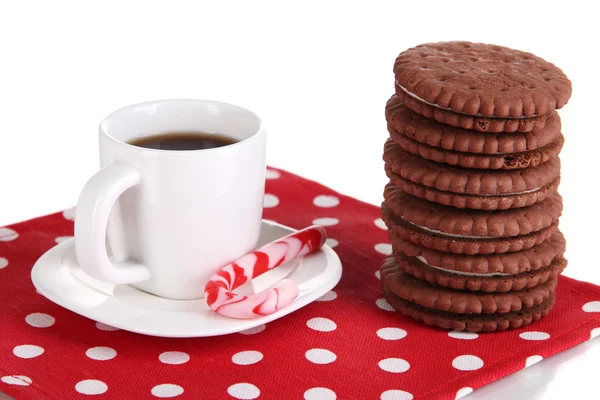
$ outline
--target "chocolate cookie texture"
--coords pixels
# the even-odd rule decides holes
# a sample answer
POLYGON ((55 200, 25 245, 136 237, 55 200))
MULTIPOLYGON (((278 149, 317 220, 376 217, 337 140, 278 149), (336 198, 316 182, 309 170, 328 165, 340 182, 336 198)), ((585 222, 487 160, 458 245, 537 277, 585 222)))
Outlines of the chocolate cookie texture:
POLYGON ((424 281, 415 278, 403 272, 394 258, 390 257, 385 260, 380 269, 382 284, 385 288, 403 300, 428 308, 454 313, 481 314, 505 313, 519 311, 525 308, 531 308, 541 304, 552 297, 557 281, 551 280, 529 289, 505 293, 468 292, 431 285, 424 281))
POLYGON ((484 171, 453 167, 428 161, 404 151, 391 138, 386 141, 384 148, 384 160, 389 169, 400 177, 413 183, 439 190, 462 194, 485 195, 517 194, 538 189, 550 183, 560 175, 560 161, 556 158, 535 168, 527 168, 522 170, 500 171, 484 171))
POLYGON ((390 138, 385 142, 384 151, 385 170, 392 183, 403 190, 415 196, 434 202, 455 207, 490 210, 524 207, 544 199, 547 195, 555 192, 560 182, 560 162, 558 158, 554 158, 534 168, 519 169, 506 171, 469 169, 450 166, 426 160, 405 151, 390 138))
POLYGON ((561 136, 554 142, 542 148, 522 153, 501 154, 495 155, 485 155, 455 152, 432 147, 415 141, 390 129, 391 138, 404 150, 412 154, 417 155, 424 159, 446 164, 468 168, 497 170, 498 169, 520 169, 528 167, 534 167, 546 161, 559 154, 564 143, 564 138, 561 136))
POLYGON ((415 141, 433 147, 445 150, 467 153, 496 155, 501 154, 520 153, 539 149, 557 140, 561 132, 561 120, 556 111, 548 116, 544 128, 534 128, 531 132, 519 133, 498 133, 482 132, 449 126, 424 117, 411 111, 395 94, 388 101, 385 108, 385 114, 389 128, 398 133, 402 134, 415 141))
POLYGON ((392 184, 387 184, 384 191, 384 197, 387 207, 399 218, 417 227, 443 235, 457 235, 468 238, 480 239, 521 236, 536 232, 548 227, 558 220, 562 212, 563 205, 561 196, 556 192, 543 201, 526 208, 511 209, 501 212, 493 212, 459 209, 430 202, 409 195, 392 184))
POLYGON ((409 223, 397 217, 391 213, 384 202, 382 205, 382 218, 388 227, 389 234, 396 234, 403 239, 408 240, 416 244, 435 250, 457 254, 475 255, 477 254, 484 255, 498 253, 498 254, 518 251, 531 248, 542 243, 554 234, 557 228, 558 223, 554 223, 548 227, 532 233, 524 235, 509 237, 499 237, 495 238, 475 237, 441 234, 409 223))
POLYGON ((485 133, 450 127, 425 118, 409 110, 393 95, 386 106, 386 117, 388 121, 388 130, 393 141, 404 150, 425 159, 466 168, 489 169, 519 169, 536 166, 549 160, 560 153, 565 140, 560 133, 560 121, 556 112, 552 113, 544 129, 537 129, 527 134, 502 135, 485 133))
POLYGON ((547 119, 548 115, 543 115, 527 118, 493 118, 463 114, 440 108, 426 103, 410 95, 401 87, 396 84, 396 94, 411 110, 426 117, 447 125, 476 131, 497 133, 504 132, 530 132, 536 127, 543 128, 547 119))
POLYGON ((546 115, 564 106, 571 96, 571 82, 558 67, 530 53, 495 45, 465 42, 440 42, 420 45, 402 52, 395 60, 394 69, 397 85, 410 96, 432 106, 462 114, 494 118, 519 119, 546 115))
POLYGON ((386 300, 392 307, 403 315, 431 326, 449 330, 476 332, 484 332, 503 331, 509 329, 515 329, 523 327, 535 322, 548 315, 554 306, 555 302, 555 294, 548 300, 537 306, 530 308, 514 312, 494 314, 461 314, 445 312, 424 307, 418 305, 404 300, 395 295, 387 289, 383 287, 383 295, 386 300))
POLYGON ((567 264, 566 260, 561 257, 555 258, 550 265, 536 270, 514 274, 497 273, 485 274, 478 274, 458 272, 454 270, 448 270, 433 266, 427 263, 425 257, 408 257, 395 250, 394 257, 401 271, 415 278, 439 286, 459 290, 479 291, 488 293, 495 292, 501 293, 532 288, 545 283, 550 279, 554 279, 563 271, 567 264))
POLYGON ((554 224, 549 227, 533 233, 514 237, 498 238, 472 238, 446 235, 442 235, 428 231, 405 222, 392 219, 384 203, 382 213, 382 218, 386 224, 390 226, 389 231, 404 239, 425 247, 436 250, 455 254, 476 255, 500 254, 510 252, 514 252, 529 249, 542 243, 555 233, 558 223, 554 224))
POLYGON ((462 255, 443 252, 424 247, 402 238, 394 232, 390 232, 390 240, 397 255, 396 259, 399 263, 399 256, 404 256, 410 258, 416 258, 440 272, 445 271, 466 276, 470 275, 517 275, 539 270, 547 267, 559 260, 565 252, 566 242, 560 230, 555 230, 550 238, 538 245, 523 251, 485 255, 462 255))

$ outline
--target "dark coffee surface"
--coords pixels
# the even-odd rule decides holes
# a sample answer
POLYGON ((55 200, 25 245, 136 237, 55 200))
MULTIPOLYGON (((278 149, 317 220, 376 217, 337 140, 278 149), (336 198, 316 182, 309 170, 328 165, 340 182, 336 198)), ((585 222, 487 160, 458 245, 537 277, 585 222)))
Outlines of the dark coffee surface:
POLYGON ((154 149, 184 151, 191 150, 198 150, 216 148, 233 144, 237 142, 237 140, 222 134, 218 134, 199 132, 167 132, 143 137, 132 140, 129 144, 140 147, 154 149))

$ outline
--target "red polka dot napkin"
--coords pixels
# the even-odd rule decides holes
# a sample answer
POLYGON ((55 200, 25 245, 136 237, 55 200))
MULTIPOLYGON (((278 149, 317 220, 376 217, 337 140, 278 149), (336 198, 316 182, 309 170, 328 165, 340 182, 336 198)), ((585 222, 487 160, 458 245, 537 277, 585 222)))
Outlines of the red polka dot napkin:
POLYGON ((344 267, 343 277, 337 287, 319 300, 277 321, 240 333, 221 337, 190 339, 169 339, 141 336, 100 324, 63 309, 36 293, 29 276, 33 264, 45 251, 73 233, 72 210, 36 219, 0 229, 0 390, 20 399, 81 399, 91 395, 107 399, 141 399, 164 398, 191 399, 304 399, 312 400, 349 399, 455 399, 491 382, 600 334, 600 287, 560 277, 557 306, 548 317, 526 328, 503 333, 483 334, 448 332, 427 327, 398 315, 382 298, 377 270, 382 260, 391 250, 378 208, 338 194, 323 186, 282 171, 269 170, 264 217, 299 229, 314 223, 325 225, 330 238, 328 242, 339 254, 344 267))

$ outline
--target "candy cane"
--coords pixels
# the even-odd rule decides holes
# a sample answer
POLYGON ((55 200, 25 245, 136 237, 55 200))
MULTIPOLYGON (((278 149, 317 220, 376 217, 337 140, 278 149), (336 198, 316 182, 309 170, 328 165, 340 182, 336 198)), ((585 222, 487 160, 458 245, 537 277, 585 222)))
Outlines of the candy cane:
POLYGON ((231 318, 254 318, 270 314, 290 304, 299 294, 298 286, 292 281, 285 278, 271 288, 259 293, 247 297, 231 292, 241 285, 286 262, 308 254, 321 248, 326 241, 326 231, 320 226, 311 226, 270 243, 253 252, 246 255, 227 265, 210 278, 205 288, 205 296, 208 306, 217 313, 231 318))

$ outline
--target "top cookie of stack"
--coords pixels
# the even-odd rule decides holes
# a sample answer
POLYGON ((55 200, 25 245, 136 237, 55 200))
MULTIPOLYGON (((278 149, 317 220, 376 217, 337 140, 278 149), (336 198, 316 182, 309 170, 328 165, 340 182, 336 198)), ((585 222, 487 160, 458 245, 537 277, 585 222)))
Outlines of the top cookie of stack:
POLYGON ((525 207, 541 201, 556 192, 560 179, 560 163, 558 156, 564 141, 561 131, 560 118, 555 110, 566 104, 571 94, 571 83, 561 70, 552 64, 532 54, 499 46, 466 42, 443 42, 416 46, 401 53, 395 60, 396 93, 386 104, 386 117, 391 137, 385 147, 386 172, 396 186, 409 194, 448 206, 486 210, 496 210, 525 207))
POLYGON ((545 121, 555 110, 564 107, 571 95, 571 83, 561 70, 552 64, 532 54, 500 46, 466 42, 442 42, 420 45, 401 53, 396 59, 394 66, 397 94, 413 111, 448 125, 487 132, 531 132, 535 126, 543 127, 545 121))

